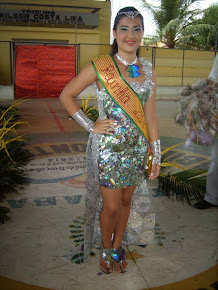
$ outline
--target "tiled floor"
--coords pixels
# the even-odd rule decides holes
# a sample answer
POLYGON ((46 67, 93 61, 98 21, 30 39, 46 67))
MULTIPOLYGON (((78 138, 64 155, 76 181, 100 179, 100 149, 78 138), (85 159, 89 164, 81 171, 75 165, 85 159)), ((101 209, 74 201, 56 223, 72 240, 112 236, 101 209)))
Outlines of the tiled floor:
MULTIPOLYGON (((32 181, 30 185, 16 195, 11 193, 1 205, 10 207, 12 220, 0 226, 0 289, 61 289, 66 290, 79 289, 161 289, 166 290, 217 289, 217 245, 217 208, 211 208, 204 211, 200 211, 185 204, 167 198, 157 193, 157 181, 148 182, 150 197, 156 217, 156 238, 144 248, 136 246, 128 246, 129 260, 128 272, 124 274, 99 275, 100 271, 98 268, 99 252, 95 250, 97 255, 91 258, 86 264, 74 265, 63 257, 71 250, 73 242, 70 238, 70 230, 69 225, 73 223, 76 217, 84 213, 85 177, 84 169, 85 161, 85 152, 88 135, 78 124, 70 120, 57 99, 36 99, 25 102, 20 108, 22 119, 30 123, 30 127, 22 125, 19 129, 19 133, 29 138, 30 149, 36 156, 26 168, 32 181)), ((189 167, 196 165, 202 168, 207 168, 210 160, 209 147, 193 146, 186 148, 182 145, 173 150, 170 157, 182 166, 189 167)), ((163 147, 167 147, 184 141, 185 131, 170 118, 160 118, 160 134, 163 147)))

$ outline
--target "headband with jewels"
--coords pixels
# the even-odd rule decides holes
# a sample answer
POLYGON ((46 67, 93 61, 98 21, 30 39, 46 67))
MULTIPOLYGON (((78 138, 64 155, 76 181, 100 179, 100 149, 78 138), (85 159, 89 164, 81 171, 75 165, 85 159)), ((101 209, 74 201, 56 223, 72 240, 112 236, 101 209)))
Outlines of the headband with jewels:
POLYGON ((126 12, 122 11, 124 12, 118 12, 117 15, 119 15, 123 14, 128 17, 133 18, 137 17, 137 16, 142 14, 138 11, 124 11, 126 12))

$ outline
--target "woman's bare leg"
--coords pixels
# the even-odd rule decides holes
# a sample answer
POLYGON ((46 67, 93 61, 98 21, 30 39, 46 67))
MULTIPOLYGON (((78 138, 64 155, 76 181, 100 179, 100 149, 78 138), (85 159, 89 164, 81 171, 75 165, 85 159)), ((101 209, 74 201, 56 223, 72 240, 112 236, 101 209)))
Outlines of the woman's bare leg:
MULTIPOLYGON (((118 217, 117 220, 114 232, 113 247, 113 248, 117 249, 121 247, 121 243, 123 238, 124 233, 126 229, 130 212, 132 198, 136 185, 133 186, 125 188, 122 189, 122 206, 118 217)), ((121 271, 119 263, 115 263, 115 266, 117 273, 120 273, 121 271)), ((122 269, 125 270, 127 266, 127 262, 123 260, 122 265, 122 269)))
MULTIPOLYGON (((122 205, 122 189, 109 189, 102 187, 100 187, 101 192, 103 201, 103 207, 100 214, 100 223, 102 238, 103 247, 106 248, 112 248, 112 234, 114 233, 115 227, 122 205)), ((104 261, 102 257, 101 256, 100 264, 100 268, 104 269, 105 271, 107 270, 107 266, 105 261, 104 261)), ((113 266, 111 262, 110 272, 114 271, 113 270, 113 266)))

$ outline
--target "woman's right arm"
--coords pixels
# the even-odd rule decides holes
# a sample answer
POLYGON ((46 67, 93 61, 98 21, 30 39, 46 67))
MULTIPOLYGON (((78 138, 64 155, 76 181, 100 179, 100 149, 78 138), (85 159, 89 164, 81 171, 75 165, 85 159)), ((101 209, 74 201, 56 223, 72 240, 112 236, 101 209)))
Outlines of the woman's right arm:
POLYGON ((91 63, 90 63, 83 69, 82 69, 78 76, 77 76, 66 85, 60 95, 59 98, 65 109, 69 114, 71 116, 72 116, 77 112, 81 109, 80 108, 77 103, 75 99, 82 91, 94 82, 96 81, 96 74, 93 67, 91 63))
MULTIPOLYGON (((90 63, 84 67, 81 71, 78 76, 77 76, 67 84, 61 93, 59 97, 61 102, 63 105, 65 109, 69 114, 72 118, 75 114, 79 112, 81 108, 78 105, 75 99, 81 92, 94 82, 97 81, 97 77, 94 69, 91 63, 90 63)), ((114 131, 115 124, 113 124, 113 120, 102 120, 98 119, 94 124, 93 133, 100 133, 113 135, 112 134, 114 131)))

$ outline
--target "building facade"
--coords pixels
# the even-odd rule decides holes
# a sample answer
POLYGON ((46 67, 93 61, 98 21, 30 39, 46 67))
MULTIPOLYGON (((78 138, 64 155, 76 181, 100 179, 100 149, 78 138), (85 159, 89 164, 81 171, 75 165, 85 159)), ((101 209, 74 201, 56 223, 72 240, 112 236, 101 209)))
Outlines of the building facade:
POLYGON ((58 95, 65 84, 77 74, 78 72, 89 60, 98 55, 104 53, 103 48, 110 43, 110 30, 111 8, 110 1, 101 1, 85 0, 81 1, 67 0, 62 1, 54 0, 26 0, 8 1, 0 0, 0 85, 14 85, 16 97, 40 97, 47 96, 54 97, 58 95), (80 44, 95 45, 94 49, 90 50, 80 58, 80 44), (49 85, 50 89, 49 93, 42 89, 49 85))

